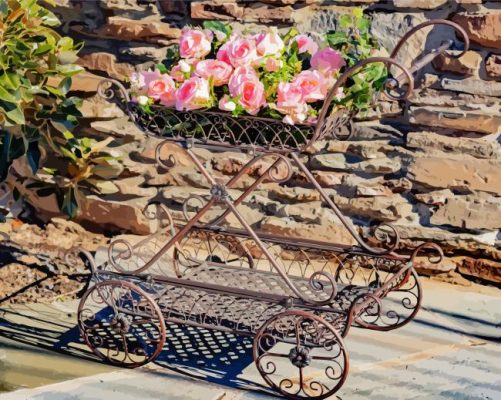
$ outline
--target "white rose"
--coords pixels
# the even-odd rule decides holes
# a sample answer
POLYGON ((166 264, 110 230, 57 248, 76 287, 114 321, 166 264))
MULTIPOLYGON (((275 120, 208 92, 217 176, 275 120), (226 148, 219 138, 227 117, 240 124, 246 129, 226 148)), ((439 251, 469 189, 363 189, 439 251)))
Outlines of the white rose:
POLYGON ((144 106, 148 104, 149 98, 147 96, 141 95, 137 97, 137 101, 140 105, 144 106))
POLYGON ((277 28, 271 28, 268 32, 259 34, 256 38, 257 46, 256 45, 258 55, 262 56, 269 55, 273 55, 278 53, 283 50, 285 46, 283 41, 278 33, 277 28))
POLYGON ((186 61, 182 60, 180 60, 179 63, 180 68, 182 72, 187 73, 189 73, 191 71, 191 67, 186 61))

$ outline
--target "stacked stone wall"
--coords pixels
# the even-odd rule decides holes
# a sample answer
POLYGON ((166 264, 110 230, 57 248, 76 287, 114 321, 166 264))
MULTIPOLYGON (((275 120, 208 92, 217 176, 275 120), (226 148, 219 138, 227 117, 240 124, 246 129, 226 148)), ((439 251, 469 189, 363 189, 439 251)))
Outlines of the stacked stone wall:
MULTIPOLYGON (((179 156, 179 165, 167 173, 154 164, 155 140, 145 138, 128 120, 119 108, 103 102, 95 93, 98 81, 107 76, 122 80, 135 69, 147 69, 165 57, 167 47, 179 37, 181 27, 208 19, 226 21, 235 25, 274 25, 284 29, 294 25, 303 31, 335 29, 336 16, 361 6, 371 18, 373 32, 387 49, 391 49, 399 38, 412 26, 433 18, 451 19, 465 28, 471 39, 471 50, 459 59, 440 57, 418 77, 418 88, 406 104, 382 103, 377 110, 357 122, 355 139, 346 142, 324 141, 316 144, 304 158, 322 184, 347 216, 361 228, 379 222, 390 222, 397 226, 404 242, 431 240, 443 245, 448 259, 437 269, 422 268, 421 272, 459 279, 476 278, 501 283, 501 138, 501 3, 476 0, 395 0, 391 1, 359 0, 264 0, 260 2, 140 0, 58 0, 55 10, 64 21, 63 32, 87 43, 78 62, 89 71, 74 80, 73 89, 84 98, 81 132, 99 138, 115 136, 112 146, 123 158, 122 166, 108 180, 114 184, 110 194, 88 196, 82 207, 80 221, 87 226, 119 232, 145 234, 151 229, 140 211, 150 199, 165 200, 173 210, 179 210, 180 204, 190 193, 207 194, 205 181, 177 149, 169 148, 179 156)), ((350 240, 331 211, 323 207, 318 195, 297 173, 292 185, 264 184, 241 208, 253 225, 275 232, 306 235, 346 242, 350 240)), ((449 38, 460 41, 448 27, 434 27, 418 33, 401 52, 401 60, 408 65, 421 54, 449 38)), ((200 150, 200 155, 218 178, 223 178, 241 165, 243 156, 236 154, 214 154, 200 150)), ((47 218, 58 214, 50 197, 33 201, 47 218)), ((245 189, 249 177, 234 193, 245 189)))

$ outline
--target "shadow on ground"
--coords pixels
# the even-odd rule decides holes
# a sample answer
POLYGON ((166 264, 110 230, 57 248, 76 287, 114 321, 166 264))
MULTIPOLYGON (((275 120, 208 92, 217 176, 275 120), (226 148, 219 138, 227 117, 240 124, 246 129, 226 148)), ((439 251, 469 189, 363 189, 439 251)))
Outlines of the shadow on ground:
MULTIPOLYGON (((242 377, 244 369, 253 363, 252 354, 252 338, 199 328, 167 323, 167 340, 163 350, 155 361, 155 365, 195 378, 230 387, 257 391, 269 394, 269 390, 265 387, 242 377)), ((12 341, 89 361, 102 362, 99 358, 86 346, 80 337, 79 329, 73 321, 74 315, 63 313, 55 307, 52 313, 49 305, 37 306, 18 306, 0 307, 0 336, 12 341)), ((3 348, 10 345, 7 343, 2 343, 3 348)), ((155 373, 155 370, 147 370, 148 373, 155 373)))

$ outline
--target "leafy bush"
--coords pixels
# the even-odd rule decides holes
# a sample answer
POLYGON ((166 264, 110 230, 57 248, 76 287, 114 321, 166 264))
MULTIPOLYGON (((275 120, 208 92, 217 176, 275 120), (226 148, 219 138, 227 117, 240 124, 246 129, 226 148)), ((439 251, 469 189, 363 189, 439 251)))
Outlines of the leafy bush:
POLYGON ((71 77, 84 69, 74 63, 77 59, 77 53, 84 43, 75 44, 73 39, 59 35, 53 28, 61 23, 52 12, 38 4, 37 0, 0 0, 0 180, 4 180, 12 161, 25 154, 35 180, 28 188, 35 189, 40 196, 49 195, 55 193, 62 210, 71 216, 75 216, 78 200, 78 188, 81 183, 92 176, 96 165, 105 157, 109 157, 108 153, 103 153, 103 144, 97 145, 94 140, 87 138, 76 139, 71 133, 78 123, 78 119, 81 115, 78 109, 81 103, 81 98, 68 95, 72 82, 71 77), (59 161, 57 168, 46 167, 45 163, 59 161))

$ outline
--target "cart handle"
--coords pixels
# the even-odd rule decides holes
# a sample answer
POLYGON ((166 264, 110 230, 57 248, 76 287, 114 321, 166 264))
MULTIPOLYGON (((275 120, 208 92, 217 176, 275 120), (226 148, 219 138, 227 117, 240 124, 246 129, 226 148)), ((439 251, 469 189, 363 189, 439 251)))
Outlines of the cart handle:
POLYGON ((383 63, 388 66, 395 66, 402 71, 407 87, 403 94, 392 94, 391 91, 401 88, 402 81, 398 81, 394 78, 388 78, 384 85, 386 95, 394 100, 403 100, 409 97, 412 93, 414 86, 414 80, 410 71, 398 61, 394 59, 386 57, 370 57, 359 62, 345 71, 336 81, 334 85, 329 91, 320 111, 314 134, 310 141, 306 147, 310 146, 320 138, 327 133, 324 127, 328 118, 328 113, 331 103, 339 88, 341 88, 351 76, 355 74, 363 67, 369 64, 376 63, 383 63))
POLYGON ((464 49, 460 54, 456 55, 445 53, 448 56, 454 58, 458 58, 464 55, 469 49, 470 43, 469 38, 465 30, 459 25, 451 21, 443 19, 433 19, 419 24, 407 32, 400 40, 394 48, 391 54, 390 53, 390 58, 395 58, 403 45, 406 41, 418 31, 426 27, 433 25, 446 25, 451 27, 455 29, 462 37, 465 44, 464 49))

